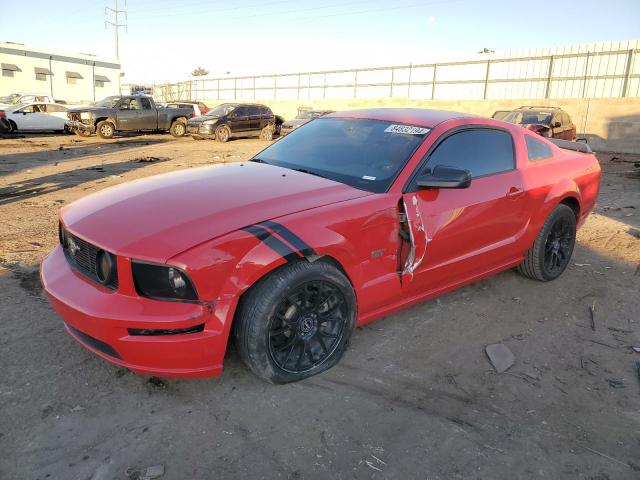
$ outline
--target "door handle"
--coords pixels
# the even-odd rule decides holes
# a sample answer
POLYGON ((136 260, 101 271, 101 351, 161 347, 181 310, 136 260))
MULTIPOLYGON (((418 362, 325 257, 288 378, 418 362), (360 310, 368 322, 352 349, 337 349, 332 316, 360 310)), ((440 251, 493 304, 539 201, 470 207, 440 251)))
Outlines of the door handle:
POLYGON ((520 196, 524 193, 524 189, 516 187, 511 187, 507 193, 506 196, 510 198, 516 198, 520 196))

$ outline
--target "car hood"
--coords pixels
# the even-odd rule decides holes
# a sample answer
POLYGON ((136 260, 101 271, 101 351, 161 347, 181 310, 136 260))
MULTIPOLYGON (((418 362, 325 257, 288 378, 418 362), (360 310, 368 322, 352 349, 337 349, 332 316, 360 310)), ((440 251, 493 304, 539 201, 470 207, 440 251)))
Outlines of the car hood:
POLYGON ((307 119, 293 119, 287 121, 283 123, 283 126, 290 127, 297 127, 309 122, 311 120, 307 119))
POLYGON ((323 178, 270 165, 253 162, 188 169, 138 180, 103 190, 64 207, 61 211, 62 220, 71 232, 104 249, 117 254, 139 259, 163 262, 183 251, 209 240, 250 225, 296 212, 365 196, 371 193, 323 178))
POLYGON ((112 108, 106 107, 84 106, 79 106, 77 107, 70 108, 69 107, 68 112, 72 113, 89 112, 93 112, 101 110, 113 110, 112 108))

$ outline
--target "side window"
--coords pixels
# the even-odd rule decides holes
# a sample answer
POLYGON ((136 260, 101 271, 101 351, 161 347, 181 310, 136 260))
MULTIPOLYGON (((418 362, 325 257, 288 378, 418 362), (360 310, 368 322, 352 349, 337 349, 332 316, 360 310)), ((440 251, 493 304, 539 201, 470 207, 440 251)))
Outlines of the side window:
POLYGON ((147 110, 151 109, 151 103, 149 99, 147 98, 141 98, 140 100, 143 109, 147 110))
POLYGON ((248 115, 248 111, 247 107, 242 106, 238 106, 234 111, 234 116, 237 117, 245 117, 248 115))
POLYGON ((550 147, 542 141, 536 139, 529 135, 525 135, 525 139, 528 153, 528 161, 534 161, 541 160, 552 157, 553 154, 550 147))
POLYGON ((253 118, 257 118, 261 116, 261 114, 260 107, 256 106, 252 106, 248 107, 248 109, 249 113, 247 114, 253 118))
POLYGON ((479 177, 494 174, 511 170, 515 168, 514 151, 511 135, 504 131, 488 129, 474 129, 461 131, 453 134, 439 144, 429 157, 427 167, 432 169, 436 166, 441 165, 470 171, 473 177, 479 177))
POLYGON ((272 116, 272 112, 269 107, 264 106, 262 107, 261 108, 261 114, 268 117, 272 116))

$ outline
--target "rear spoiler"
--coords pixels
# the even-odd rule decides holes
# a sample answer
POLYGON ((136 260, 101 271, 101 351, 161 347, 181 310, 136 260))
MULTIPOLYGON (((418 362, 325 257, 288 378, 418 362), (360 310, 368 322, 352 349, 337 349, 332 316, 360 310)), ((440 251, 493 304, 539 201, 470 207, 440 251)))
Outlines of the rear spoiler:
POLYGON ((593 153, 593 152, 589 145, 585 143, 579 142, 574 142, 566 140, 559 139, 553 138, 548 138, 549 142, 550 141, 560 148, 579 152, 584 153, 593 153))

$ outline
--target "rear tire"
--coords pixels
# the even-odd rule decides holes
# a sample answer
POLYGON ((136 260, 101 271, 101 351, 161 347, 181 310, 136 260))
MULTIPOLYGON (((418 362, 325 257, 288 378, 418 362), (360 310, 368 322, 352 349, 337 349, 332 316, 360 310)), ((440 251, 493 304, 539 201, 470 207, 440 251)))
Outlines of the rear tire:
POLYGON ((186 121, 183 119, 176 119, 171 125, 169 130, 170 134, 174 137, 179 138, 184 136, 186 132, 186 121))
POLYGON ((217 140, 223 143, 225 143, 229 140, 231 133, 228 127, 226 126, 221 126, 216 129, 215 133, 216 137, 217 140))
POLYGON ((301 380, 325 371, 335 365, 344 353, 355 325, 357 308, 355 295, 350 283, 343 273, 333 265, 320 261, 312 263, 302 260, 284 266, 274 271, 258 282, 241 298, 234 325, 234 335, 238 351, 243 361, 256 375, 269 382, 282 384, 301 380))
POLYGON ((541 281, 550 281, 556 279, 563 273, 570 261, 575 244, 576 232, 576 217, 574 211, 567 205, 559 204, 551 213, 545 222, 531 248, 526 252, 524 261, 518 267, 519 273, 529 278, 541 281))
POLYGON ((273 138, 274 130, 274 126, 272 125, 267 125, 261 130, 260 135, 260 139, 266 141, 271 141, 273 138))
POLYGON ((97 124, 96 128, 96 132, 99 137, 103 139, 112 139, 114 135, 115 131, 115 127, 112 122, 106 121, 102 121, 97 124))
POLYGON ((8 133, 14 133, 17 131, 17 127, 16 123, 13 120, 9 120, 8 122, 9 124, 9 128, 7 132, 8 133))

